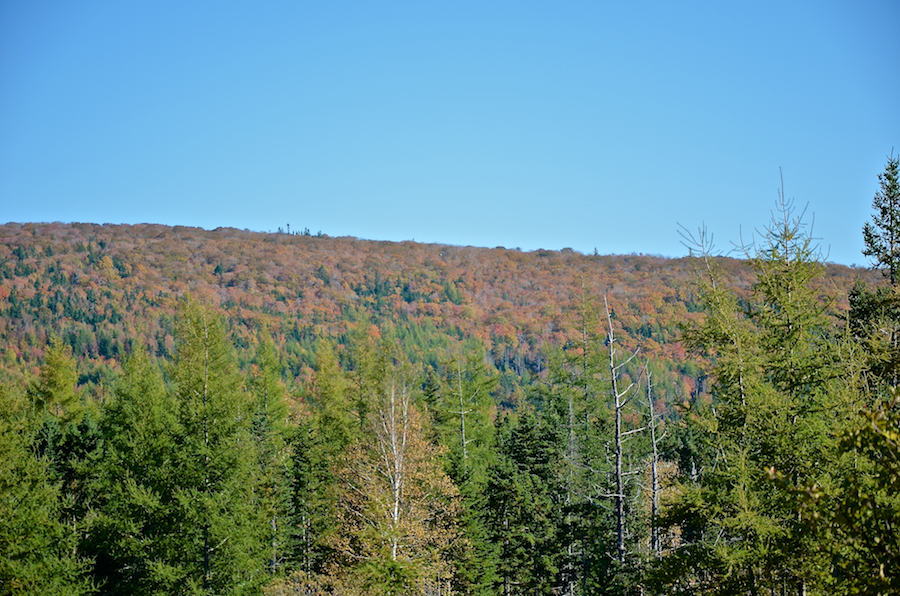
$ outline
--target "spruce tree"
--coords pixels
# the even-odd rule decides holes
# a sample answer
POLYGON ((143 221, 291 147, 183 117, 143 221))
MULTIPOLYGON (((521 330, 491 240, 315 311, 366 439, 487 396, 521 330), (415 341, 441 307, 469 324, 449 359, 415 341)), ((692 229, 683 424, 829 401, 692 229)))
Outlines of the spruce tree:
POLYGON ((77 380, 76 363, 72 356, 71 347, 66 344, 57 336, 52 336, 44 354, 44 362, 41 367, 38 381, 30 386, 29 394, 36 408, 41 411, 54 415, 63 424, 72 421, 77 421, 82 409, 76 391, 77 380))
POLYGON ((348 382, 330 342, 321 338, 316 345, 317 364, 311 390, 307 393, 308 414, 298 425, 292 438, 292 481, 291 496, 292 534, 290 567, 311 578, 323 572, 323 566, 333 552, 327 538, 336 530, 337 516, 335 497, 337 489, 333 465, 358 433, 359 423, 355 420, 348 392, 348 382))
POLYGON ((182 306, 177 329, 177 352, 172 370, 180 431, 173 469, 179 480, 176 496, 179 508, 183 549, 180 564, 182 590, 199 593, 254 593, 264 578, 268 551, 269 525, 255 468, 260 456, 252 435, 252 420, 255 407, 251 395, 245 391, 231 354, 223 319, 209 307, 189 297, 182 306))
POLYGON ((892 387, 896 387, 900 378, 900 291, 898 287, 900 271, 900 182, 898 178, 898 163, 900 157, 890 156, 883 172, 878 175, 879 189, 874 196, 872 221, 865 224, 863 230, 864 249, 863 254, 873 259, 873 268, 880 269, 889 280, 889 286, 870 291, 862 281, 857 282, 849 298, 851 309, 848 317, 851 330, 863 346, 868 358, 869 369, 875 376, 873 383, 877 386, 879 378, 888 379, 892 387))
POLYGON ((432 378, 431 408, 434 413, 435 428, 440 444, 447 448, 447 473, 461 491, 461 539, 454 550, 454 590, 462 594, 491 594, 496 581, 496 549, 489 541, 483 517, 485 504, 484 491, 487 480, 487 470, 496 458, 494 439, 495 428, 491 418, 495 406, 494 393, 498 387, 497 377, 489 375, 482 351, 473 351, 464 357, 458 354, 445 362, 443 378, 432 378))
POLYGON ((76 554, 77 537, 60 518, 59 485, 52 480, 46 459, 38 457, 35 452, 36 422, 23 398, 5 385, 0 385, 0 595, 64 596, 86 594, 92 590, 87 580, 88 562, 76 554))
POLYGON ((269 524, 267 556, 269 573, 273 575, 287 562, 291 530, 289 520, 290 502, 291 450, 288 438, 288 410, 285 398, 285 388, 281 381, 282 369, 274 344, 263 329, 257 339, 257 348, 249 381, 250 390, 255 399, 255 408, 252 421, 252 432, 259 458, 257 464, 257 481, 260 487, 261 508, 264 512, 269 524))
POLYGON ((562 453, 562 437, 557 426, 541 423, 533 411, 525 410, 515 424, 508 416, 498 421, 499 458, 490 468, 485 493, 485 523, 492 541, 498 548, 495 593, 505 594, 545 594, 557 591, 564 585, 563 567, 566 560, 565 541, 561 540, 565 523, 565 489, 557 475, 562 453))
POLYGON ((900 166, 900 156, 896 157, 891 154, 883 172, 878 175, 879 186, 872 203, 873 210, 872 221, 865 224, 863 230, 864 247, 863 254, 873 259, 875 268, 882 269, 893 287, 898 285, 900 271, 900 179, 898 179, 898 166, 900 166))
POLYGON ((109 594, 146 594, 176 591, 181 574, 182 542, 181 526, 184 520, 176 497, 181 482, 174 470, 181 431, 174 397, 167 392, 161 372, 144 351, 138 349, 124 363, 124 374, 115 387, 112 401, 105 411, 101 426, 103 443, 95 487, 94 513, 89 521, 90 548, 95 560, 95 577, 103 592, 109 594))

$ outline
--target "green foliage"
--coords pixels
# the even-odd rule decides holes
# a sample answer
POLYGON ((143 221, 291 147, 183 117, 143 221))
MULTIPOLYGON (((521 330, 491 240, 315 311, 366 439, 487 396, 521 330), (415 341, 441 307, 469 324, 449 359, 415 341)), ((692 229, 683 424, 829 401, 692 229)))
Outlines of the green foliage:
POLYGON ((57 484, 52 482, 47 460, 36 456, 34 447, 36 423, 25 400, 5 385, 0 385, 0 595, 76 595, 90 593, 90 585, 86 579, 87 562, 74 553, 78 537, 60 518, 59 490, 57 484))
POLYGON ((184 303, 178 325, 178 349, 172 370, 180 433, 172 467, 179 483, 175 496, 181 524, 182 554, 177 562, 180 584, 189 591, 200 593, 251 593, 259 587, 266 558, 266 522, 260 486, 254 468, 260 457, 252 435, 252 422, 255 405, 250 395, 245 392, 231 356, 223 320, 208 307, 189 298, 184 303))
POLYGON ((679 550, 657 563, 656 581, 688 593, 713 588, 724 594, 743 594, 780 586, 823 586, 825 565, 815 546, 821 536, 804 530, 798 500, 792 491, 774 486, 764 472, 775 470, 795 486, 819 480, 825 482, 835 470, 836 432, 850 418, 850 409, 835 379, 835 351, 827 349, 830 327, 826 312, 829 301, 821 297, 814 284, 822 269, 800 218, 793 216, 789 203, 781 201, 779 214, 767 229, 765 242, 751 258, 758 277, 749 311, 744 312, 735 296, 723 288, 713 267, 702 293, 707 309, 706 321, 686 334, 691 345, 713 358, 713 407, 696 412, 687 421, 709 447, 697 483, 686 478, 679 488, 679 497, 667 513, 667 523, 682 527, 684 540, 679 550))
POLYGON ((50 344, 45 351, 44 363, 41 367, 39 380, 29 388, 29 394, 36 408, 40 411, 51 413, 64 423, 73 420, 77 420, 81 410, 78 397, 75 391, 78 378, 71 348, 67 345, 57 336, 53 336, 50 340, 50 344))
POLYGON ((847 317, 848 330, 852 337, 860 346, 867 378, 867 385, 871 391, 879 386, 883 379, 891 386, 896 386, 900 375, 900 346, 897 341, 900 336, 900 294, 895 286, 880 286, 871 292, 863 281, 858 281, 851 291, 849 298, 850 310, 847 317))
POLYGON ((175 591, 178 585, 183 544, 181 534, 182 513, 175 498, 181 482, 173 468, 181 429, 177 415, 177 402, 166 390, 161 373, 145 352, 137 351, 125 362, 123 375, 116 386, 113 399, 107 409, 101 425, 104 440, 95 489, 95 513, 90 519, 91 550, 96 558, 95 577, 107 594, 144 594, 175 591))
POLYGON ((496 545, 491 543, 482 515, 485 504, 484 490, 487 482, 488 469, 496 459, 492 414, 496 408, 494 396, 498 386, 497 378, 489 373, 482 351, 471 351, 464 357, 458 354, 445 364, 443 377, 432 376, 427 400, 433 415, 437 441, 448 449, 446 470, 449 476, 459 488, 462 498, 460 521, 461 538, 454 550, 454 589, 461 594, 492 594, 496 583, 496 545))
POLYGON ((900 165, 900 156, 896 157, 892 155, 888 159, 884 172, 878 175, 880 187, 873 200, 873 210, 872 221, 865 224, 863 230, 864 247, 863 254, 873 259, 875 267, 883 269, 892 286, 897 285, 900 268, 900 180, 898 180, 898 165, 900 165))
POLYGON ((290 566, 307 574, 320 573, 332 551, 328 544, 328 538, 334 532, 337 515, 335 507, 336 480, 331 465, 355 437, 360 425, 355 419, 348 393, 348 383, 330 343, 321 339, 317 346, 317 367, 311 389, 307 395, 309 415, 303 419, 293 433, 292 445, 293 449, 291 502, 292 508, 292 554, 290 566))
POLYGON ((491 415, 496 405, 494 395, 498 387, 498 378, 490 374, 484 360, 484 354, 475 350, 464 357, 458 354, 444 365, 445 374, 433 388, 430 404, 433 414, 439 443, 448 448, 448 474, 461 489, 471 483, 477 488, 484 485, 487 467, 491 464, 493 454, 494 428, 491 415))
POLYGON ((489 470, 484 512, 485 521, 491 540, 498 548, 496 573, 498 580, 495 590, 505 593, 530 594, 549 593, 561 584, 560 574, 565 554, 559 547, 560 530, 563 526, 565 491, 556 474, 560 461, 560 437, 557 429, 542 425, 532 412, 525 411, 514 426, 508 416, 498 422, 499 459, 489 470))
POLYGON ((259 510, 269 522, 270 528, 267 551, 269 572, 274 575, 283 564, 290 548, 291 525, 289 515, 291 496, 291 466, 292 458, 291 447, 287 439, 289 434, 287 403, 284 398, 286 389, 281 381, 282 368, 272 341, 263 330, 258 337, 257 350, 249 381, 250 390, 255 399, 255 408, 252 421, 252 433, 258 455, 256 478, 260 491, 259 510))
POLYGON ((856 467, 841 480, 837 498, 832 500, 824 498, 817 509, 820 517, 824 514, 835 544, 840 546, 833 551, 836 577, 841 590, 853 594, 864 594, 870 596, 885 596, 900 592, 900 495, 896 492, 900 482, 900 392, 892 388, 890 401, 878 401, 871 409, 862 411, 858 426, 845 434, 841 443, 841 449, 857 457, 856 467))
POLYGON ((364 593, 386 593, 409 594, 434 591, 447 583, 452 573, 447 556, 457 535, 459 492, 443 469, 443 450, 429 441, 429 419, 420 407, 418 371, 404 360, 395 340, 382 330, 383 338, 356 347, 355 391, 360 391, 356 401, 366 405, 360 434, 341 454, 333 473, 337 482, 338 524, 329 541, 335 555, 326 568, 332 577, 364 593))

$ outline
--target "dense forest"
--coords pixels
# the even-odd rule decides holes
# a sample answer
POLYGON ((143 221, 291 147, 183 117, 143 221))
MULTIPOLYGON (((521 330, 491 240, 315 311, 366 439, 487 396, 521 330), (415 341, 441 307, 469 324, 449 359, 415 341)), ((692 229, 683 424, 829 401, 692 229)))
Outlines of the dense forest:
POLYGON ((4 224, 0 235, 0 594, 538 595, 639 594, 900 594, 900 293, 900 191, 897 159, 888 159, 863 237, 872 271, 823 263, 800 213, 782 199, 760 237, 735 258, 718 256, 704 230, 683 234, 691 254, 683 259, 381 242, 279 231, 275 234, 148 225, 4 224))

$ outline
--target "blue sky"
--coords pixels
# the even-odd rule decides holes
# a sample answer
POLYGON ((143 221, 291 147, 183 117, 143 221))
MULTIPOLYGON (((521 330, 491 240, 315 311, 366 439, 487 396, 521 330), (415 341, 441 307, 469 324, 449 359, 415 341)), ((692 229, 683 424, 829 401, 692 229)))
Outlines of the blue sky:
POLYGON ((816 216, 814 232, 832 262, 863 264, 861 233, 887 154, 900 152, 900 2, 469 2, 34 2, 7 0, 0 4, 0 221, 144 222, 273 231, 288 224, 336 236, 478 245, 682 256, 678 223, 693 229, 705 222, 721 249, 765 224, 776 199, 781 167, 787 196, 816 216))

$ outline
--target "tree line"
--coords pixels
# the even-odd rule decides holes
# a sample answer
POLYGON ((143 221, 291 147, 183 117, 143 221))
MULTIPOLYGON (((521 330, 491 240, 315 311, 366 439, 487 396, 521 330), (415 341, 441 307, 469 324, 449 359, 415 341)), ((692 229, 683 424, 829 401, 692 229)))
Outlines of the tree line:
POLYGON ((503 594, 890 594, 900 592, 900 495, 900 394, 897 390, 900 325, 900 194, 897 159, 891 157, 881 177, 872 221, 864 230, 865 249, 888 282, 873 289, 860 282, 848 295, 849 312, 835 310, 836 297, 822 281, 824 266, 802 217, 783 196, 762 238, 745 250, 756 280, 748 296, 727 286, 706 232, 686 235, 697 268, 697 293, 704 317, 684 324, 683 341, 707 368, 708 380, 679 402, 655 387, 660 367, 633 345, 623 346, 615 308, 585 287, 568 341, 545 349, 545 368, 538 379, 512 404, 483 347, 445 350, 437 367, 410 362, 391 322, 357 319, 343 342, 317 337, 311 378, 299 388, 285 372, 283 355, 264 326, 236 346, 224 314, 191 295, 180 301, 172 354, 148 354, 136 342, 102 400, 81 393, 70 344, 52 337, 33 381, 0 384, 0 594, 503 594))

